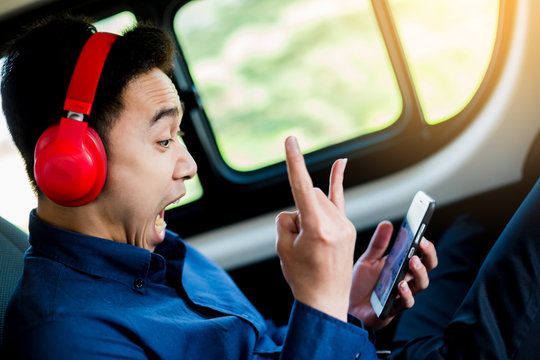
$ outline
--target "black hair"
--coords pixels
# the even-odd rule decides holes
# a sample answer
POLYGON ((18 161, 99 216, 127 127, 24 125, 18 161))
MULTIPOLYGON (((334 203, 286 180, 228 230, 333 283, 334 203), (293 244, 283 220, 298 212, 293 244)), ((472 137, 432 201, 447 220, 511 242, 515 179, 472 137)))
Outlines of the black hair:
MULTIPOLYGON (((59 121, 62 116, 66 116, 63 106, 70 79, 81 50, 86 42, 96 30, 89 19, 65 15, 39 21, 29 26, 23 34, 9 44, 7 48, 7 57, 2 70, 2 81, 1 85, 2 105, 10 133, 25 162, 27 172, 33 187, 39 193, 33 173, 34 159, 34 148, 41 134, 50 126, 59 121)), ((99 133, 107 150, 107 135, 117 116, 123 108, 122 93, 127 84, 136 77, 157 68, 171 77, 174 48, 172 40, 164 31, 149 24, 139 24, 126 32, 116 40, 110 51, 101 74, 91 114, 84 119, 99 133)))

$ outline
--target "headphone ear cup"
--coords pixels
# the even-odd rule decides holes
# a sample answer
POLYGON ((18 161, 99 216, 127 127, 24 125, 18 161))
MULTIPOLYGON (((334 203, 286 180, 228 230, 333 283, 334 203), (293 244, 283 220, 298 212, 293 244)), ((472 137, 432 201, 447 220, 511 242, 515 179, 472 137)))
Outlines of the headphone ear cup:
POLYGON ((105 182, 107 169, 106 153, 102 142, 99 136, 87 123, 67 118, 62 118, 61 122, 49 127, 41 136, 36 145, 34 157, 34 175, 39 188, 46 196, 59 205, 72 207, 85 205, 94 200, 100 192, 105 182))

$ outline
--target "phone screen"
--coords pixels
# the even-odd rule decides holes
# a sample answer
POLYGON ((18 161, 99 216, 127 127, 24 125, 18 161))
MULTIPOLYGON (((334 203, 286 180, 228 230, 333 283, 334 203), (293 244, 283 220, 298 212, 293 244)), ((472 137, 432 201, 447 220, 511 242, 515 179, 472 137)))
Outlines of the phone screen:
POLYGON ((372 305, 376 314, 381 318, 385 318, 392 305, 397 289, 397 283, 403 279, 408 269, 407 260, 414 254, 434 209, 435 203, 430 197, 420 190, 415 196, 410 206, 398 232, 393 245, 386 257, 386 262, 376 283, 370 299, 372 305))
POLYGON ((393 247, 388 255, 387 260, 375 288, 375 292, 381 303, 385 303, 391 291, 395 279, 396 279, 401 267, 406 259, 409 250, 414 238, 414 234, 406 218, 402 224, 393 247))

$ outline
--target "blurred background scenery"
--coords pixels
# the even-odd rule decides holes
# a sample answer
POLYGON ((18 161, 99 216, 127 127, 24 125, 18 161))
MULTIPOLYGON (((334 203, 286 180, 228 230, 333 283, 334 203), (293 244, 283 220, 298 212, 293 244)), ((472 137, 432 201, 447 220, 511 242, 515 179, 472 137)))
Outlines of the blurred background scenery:
MULTIPOLYGON (((187 3, 177 11, 174 18, 174 31, 192 79, 196 87, 222 157, 231 168, 240 171, 252 171, 284 160, 283 141, 287 135, 297 135, 304 151, 308 152, 389 127, 402 115, 403 107, 402 95, 371 1, 363 0, 198 0, 187 3)), ((453 117, 465 107, 476 91, 484 76, 492 54, 497 29, 499 0, 388 0, 391 13, 417 93, 424 118, 428 124, 437 124, 453 117)), ((0 215, 27 231, 28 212, 37 205, 19 155, 12 142, 2 113, 0 119, 0 172, 5 175, 0 191, 0 215)), ((100 31, 119 32, 137 22, 132 13, 125 11, 96 23, 100 31)), ((204 192, 196 177, 188 183, 188 194, 178 206, 200 198, 204 192)))

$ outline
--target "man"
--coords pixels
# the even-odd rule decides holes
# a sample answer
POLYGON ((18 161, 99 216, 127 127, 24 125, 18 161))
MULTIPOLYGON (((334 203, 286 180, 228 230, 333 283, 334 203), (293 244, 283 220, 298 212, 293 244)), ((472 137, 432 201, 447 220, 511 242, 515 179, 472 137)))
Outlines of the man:
MULTIPOLYGON (((288 327, 276 328, 266 322, 224 272, 166 229, 163 219, 165 207, 185 195, 184 181, 196 175, 196 163, 177 137, 182 116, 182 106, 170 76, 173 47, 170 39, 158 29, 140 26, 113 40, 100 76, 90 115, 83 117, 102 140, 106 157, 106 181, 101 189, 99 170, 89 197, 64 199, 65 187, 45 185, 49 181, 63 181, 79 174, 68 165, 55 167, 60 176, 46 176, 52 161, 44 161, 48 144, 42 146, 42 139, 49 130, 62 133, 63 123, 76 127, 83 126, 72 109, 58 127, 54 125, 63 114, 62 107, 77 59, 95 55, 80 51, 94 38, 92 25, 80 19, 61 18, 39 24, 12 44, 5 66, 2 87, 3 107, 14 140, 25 160, 28 174, 38 193, 38 207, 30 215, 30 249, 26 255, 24 274, 7 310, 6 325, 6 351, 15 358, 64 359, 124 358, 249 359, 278 358, 285 359, 374 359, 375 351, 365 327, 374 329, 384 326, 399 312, 414 305, 413 295, 428 286, 427 272, 436 266, 437 260, 433 245, 425 239, 421 242, 422 261, 416 256, 410 260, 411 274, 400 284, 398 298, 389 318, 381 322, 375 315, 369 302, 369 296, 384 263, 383 253, 388 245, 392 227, 387 221, 379 224, 367 251, 353 268, 353 254, 356 231, 345 215, 342 182, 346 160, 337 160, 333 167, 328 197, 313 186, 295 138, 286 140, 286 158, 291 186, 298 211, 280 214, 276 220, 278 232, 277 246, 285 277, 296 299, 288 327)), ((85 175, 67 188, 77 187, 89 177, 85 175)), ((70 155, 61 161, 71 162, 70 155)))

